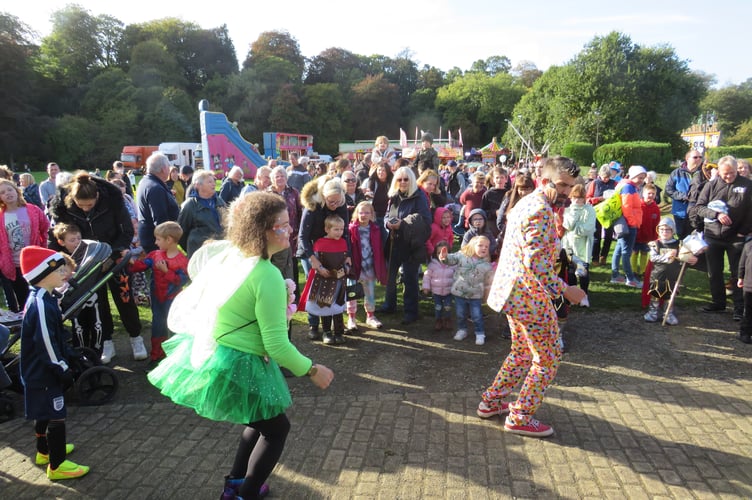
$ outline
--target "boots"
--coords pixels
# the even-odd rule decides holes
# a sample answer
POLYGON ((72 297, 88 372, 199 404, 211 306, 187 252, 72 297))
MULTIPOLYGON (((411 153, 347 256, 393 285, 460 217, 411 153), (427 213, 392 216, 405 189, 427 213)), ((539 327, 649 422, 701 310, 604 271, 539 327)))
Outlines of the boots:
POLYGON ((434 331, 436 331, 437 332, 442 330, 444 326, 444 319, 442 318, 438 318, 435 320, 434 331))
POLYGON ((658 299, 653 298, 650 302, 648 312, 644 316, 644 320, 647 322, 657 322, 659 318, 659 303, 658 299))
POLYGON ((443 329, 450 331, 453 329, 452 318, 448 316, 444 318, 443 319, 443 329))
POLYGON ((678 320, 674 314, 673 310, 673 306, 671 309, 666 311, 665 314, 665 321, 667 325, 674 326, 678 324, 678 320))
POLYGON ((151 359, 155 361, 159 361, 166 357, 166 355, 162 347, 162 343, 167 339, 164 338, 151 338, 151 351, 150 355, 151 359))

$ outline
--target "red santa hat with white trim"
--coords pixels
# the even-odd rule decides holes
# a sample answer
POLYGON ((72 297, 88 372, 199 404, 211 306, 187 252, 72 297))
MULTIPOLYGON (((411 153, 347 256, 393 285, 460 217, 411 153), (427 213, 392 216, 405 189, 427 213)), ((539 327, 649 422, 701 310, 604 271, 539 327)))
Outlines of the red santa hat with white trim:
POLYGON ((29 246, 22 249, 20 257, 20 265, 23 276, 29 284, 34 285, 38 283, 50 274, 65 265, 65 259, 61 254, 52 250, 43 247, 35 246, 29 246))

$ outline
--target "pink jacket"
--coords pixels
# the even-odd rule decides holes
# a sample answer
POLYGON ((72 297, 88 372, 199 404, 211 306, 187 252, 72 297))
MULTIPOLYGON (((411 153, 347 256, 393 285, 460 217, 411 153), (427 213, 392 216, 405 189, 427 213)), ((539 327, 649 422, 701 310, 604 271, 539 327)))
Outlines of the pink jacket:
MULTIPOLYGON (((31 229, 30 236, 30 245, 47 247, 49 223, 49 221, 40 208, 32 204, 27 203, 25 207, 27 211, 30 222, 31 229)), ((16 278, 16 267, 14 264, 7 233, 5 229, 5 210, 0 213, 2 217, 2 226, 0 229, 0 272, 7 278, 13 280, 16 278)))
POLYGON ((436 295, 443 296, 450 295, 452 286, 454 281, 454 275, 455 267, 440 262, 434 258, 428 265, 423 277, 422 289, 427 290, 436 295))
POLYGON ((443 240, 449 244, 449 251, 451 251, 454 240, 454 235, 451 223, 446 227, 441 227, 441 219, 443 215, 448 209, 444 207, 437 207, 435 210, 431 227, 431 234, 429 239, 426 243, 426 246, 429 257, 433 257, 434 250, 437 243, 443 240))

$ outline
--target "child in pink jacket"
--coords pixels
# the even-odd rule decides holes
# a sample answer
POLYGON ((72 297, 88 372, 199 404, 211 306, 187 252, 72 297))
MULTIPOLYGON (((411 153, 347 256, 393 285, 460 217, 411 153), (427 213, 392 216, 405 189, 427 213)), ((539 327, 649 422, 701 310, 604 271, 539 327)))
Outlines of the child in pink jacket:
POLYGON ((423 281, 422 288, 425 294, 432 293, 434 302, 435 312, 435 331, 440 331, 444 329, 452 330, 453 326, 451 317, 452 303, 452 295, 451 290, 454 279, 454 273, 455 267, 440 262, 438 255, 441 248, 445 248, 450 249, 449 244, 443 240, 436 244, 432 259, 423 275, 423 281))
POLYGON ((449 251, 451 252, 454 239, 454 235, 452 229, 452 212, 448 209, 444 207, 437 207, 434 212, 433 221, 431 228, 431 235, 426 244, 428 255, 434 255, 434 251, 438 242, 443 241, 447 243, 449 251))

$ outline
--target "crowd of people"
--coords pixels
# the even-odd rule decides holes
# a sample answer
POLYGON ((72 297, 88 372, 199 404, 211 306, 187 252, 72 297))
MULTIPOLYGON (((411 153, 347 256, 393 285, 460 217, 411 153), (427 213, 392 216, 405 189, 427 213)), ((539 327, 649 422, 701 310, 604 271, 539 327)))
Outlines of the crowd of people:
MULTIPOLYGON (((334 373, 300 354, 292 343, 290 315, 296 309, 307 313, 308 339, 330 345, 344 344, 362 321, 369 328, 383 328, 380 316, 398 313, 398 292, 402 285, 401 325, 417 322, 422 298, 433 299, 435 332, 449 331, 454 341, 462 342, 472 333, 479 347, 487 341, 483 305, 506 316, 512 348, 491 385, 484 391, 476 413, 482 418, 506 414, 504 429, 512 433, 541 437, 553 434, 553 428, 533 418, 565 349, 560 327, 570 305, 589 306, 590 269, 606 265, 614 241, 610 283, 643 289, 648 298, 644 320, 678 324, 676 312, 667 304, 683 262, 708 270, 711 300, 702 310, 713 314, 726 310, 727 294, 733 298, 733 319, 741 322, 740 339, 750 344, 752 277, 752 187, 748 163, 724 156, 716 165, 703 165, 702 155, 693 149, 665 183, 665 198, 671 201, 671 217, 662 217, 655 173, 635 164, 625 169, 617 162, 591 167, 585 176, 574 162, 561 156, 528 163, 466 164, 451 160, 442 164, 427 133, 414 160, 398 157, 384 136, 376 139, 373 151, 354 163, 344 157, 327 165, 291 154, 289 168, 270 160, 247 184, 239 167, 230 170, 217 191, 215 173, 172 166, 166 156, 154 152, 137 187, 118 161, 104 178, 87 172, 67 173, 50 162, 46 181, 0 179, 0 210, 6 231, 0 231, 0 269, 7 308, 17 312, 34 300, 41 314, 50 314, 46 296, 66 278, 47 278, 62 256, 91 241, 108 243, 115 259, 132 259, 87 305, 89 311, 74 318, 73 344, 95 349, 104 364, 116 357, 107 288, 120 314, 136 360, 148 360, 149 380, 170 398, 208 418, 246 424, 223 498, 256 498, 269 490, 264 482, 278 460, 290 426, 283 412, 291 400, 281 374, 311 377, 316 387, 327 388, 334 373), (145 347, 135 294, 135 275, 150 273, 151 349, 145 347), (702 260, 680 243, 693 230, 703 230, 708 247, 702 260), (608 200, 618 201, 621 218, 606 224, 596 215, 596 207, 608 200), (231 387, 229 365, 244 370, 245 383, 231 387), (723 272, 724 254, 731 265, 730 293, 723 272), (384 300, 377 304, 376 283, 384 286, 384 300), (25 260, 24 252, 50 250, 25 260), (520 383, 519 396, 511 402, 507 398, 520 383), (249 404, 233 405, 240 392, 249 404), (360 300, 366 316, 357 317, 360 300)), ((53 395, 27 390, 28 417, 37 420, 37 453, 48 458, 48 478, 80 477, 89 470, 65 459, 64 410, 44 413, 40 400, 59 397, 64 392, 68 370, 64 362, 55 364, 58 383, 53 395)), ((30 334, 28 360, 45 340, 58 347, 63 331, 42 331, 24 323, 30 334)), ((52 349, 62 361, 66 353, 52 349)), ((12 174, 0 168, 0 178, 12 174)))

